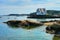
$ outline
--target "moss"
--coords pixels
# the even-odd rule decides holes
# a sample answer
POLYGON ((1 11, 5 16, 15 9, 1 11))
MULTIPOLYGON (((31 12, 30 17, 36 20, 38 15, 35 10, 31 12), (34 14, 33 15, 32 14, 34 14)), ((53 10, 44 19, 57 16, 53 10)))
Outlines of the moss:
POLYGON ((55 36, 54 35, 53 40, 60 40, 60 37, 55 36))

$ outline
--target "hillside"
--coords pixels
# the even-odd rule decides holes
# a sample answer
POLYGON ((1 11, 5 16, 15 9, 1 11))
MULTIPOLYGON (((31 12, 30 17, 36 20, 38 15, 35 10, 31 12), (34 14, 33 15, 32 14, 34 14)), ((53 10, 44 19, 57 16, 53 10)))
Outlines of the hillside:
POLYGON ((54 10, 47 10, 47 13, 51 15, 60 15, 60 11, 54 10))
MULTIPOLYGON (((60 11, 54 10, 47 10, 47 14, 50 15, 60 15, 60 11)), ((36 12, 32 12, 34 13, 30 13, 30 15, 36 15, 36 12)))

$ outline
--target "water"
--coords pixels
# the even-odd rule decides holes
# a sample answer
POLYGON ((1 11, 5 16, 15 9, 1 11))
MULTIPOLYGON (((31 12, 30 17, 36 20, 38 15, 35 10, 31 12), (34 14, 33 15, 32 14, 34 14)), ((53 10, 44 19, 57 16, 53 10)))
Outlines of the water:
MULTIPOLYGON (((12 28, 8 26, 9 25, 2 23, 7 21, 10 20, 30 20, 43 21, 47 21, 51 20, 51 19, 31 19, 25 18, 28 16, 18 16, 20 17, 12 16, 2 16, 2 18, 0 18, 0 40, 53 40, 54 36, 53 34, 49 34, 45 32, 46 30, 45 31, 46 26, 43 26, 32 29, 29 30, 21 28, 12 28)), ((52 20, 55 20, 57 18, 53 19, 52 20)), ((58 21, 59 19, 60 18, 57 19, 58 21)))

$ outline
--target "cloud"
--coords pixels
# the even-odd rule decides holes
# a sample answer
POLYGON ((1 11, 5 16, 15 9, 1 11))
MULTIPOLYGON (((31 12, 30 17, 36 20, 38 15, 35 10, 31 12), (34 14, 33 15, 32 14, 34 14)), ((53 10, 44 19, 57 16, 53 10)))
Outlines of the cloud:
POLYGON ((2 13, 9 14, 13 14, 14 13, 15 14, 20 14, 21 13, 26 14, 24 13, 28 14, 36 11, 37 8, 44 8, 52 10, 54 9, 55 10, 60 10, 60 5, 55 3, 46 3, 44 4, 35 4, 29 5, 17 6, 10 6, 12 5, 8 6, 0 6, 0 14, 4 14, 2 13))
POLYGON ((31 2, 33 0, 0 0, 0 2, 5 2, 10 3, 14 2, 12 3, 17 2, 31 2))
POLYGON ((30 4, 32 1, 33 0, 0 0, 0 5, 13 5, 17 6, 18 4, 18 6, 30 4))
POLYGON ((16 14, 19 13, 17 14, 24 13, 22 14, 27 13, 35 12, 37 8, 44 8, 52 10, 54 9, 55 10, 60 10, 60 0, 45 0, 47 1, 41 0, 36 1, 38 0, 0 0, 0 14, 11 14, 12 13, 16 14))
POLYGON ((60 3, 60 0, 48 0, 48 2, 59 3, 60 3))
POLYGON ((17 6, 26 5, 30 5, 35 4, 33 5, 37 4, 41 4, 52 3, 60 4, 60 0, 0 0, 0 4, 5 5, 12 5, 17 6))
POLYGON ((33 0, 22 0, 20 1, 27 2, 31 2, 33 0))
POLYGON ((34 4, 45 3, 48 1, 46 0, 47 1, 41 0, 0 0, 0 4, 7 5, 27 5, 34 4))

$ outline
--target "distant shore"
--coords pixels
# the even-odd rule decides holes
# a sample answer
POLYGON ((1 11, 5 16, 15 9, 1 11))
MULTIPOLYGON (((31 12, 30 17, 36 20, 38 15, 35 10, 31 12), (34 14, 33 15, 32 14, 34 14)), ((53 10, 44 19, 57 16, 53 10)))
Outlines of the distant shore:
POLYGON ((9 14, 7 15, 0 15, 1 16, 29 16, 31 14, 9 14))

